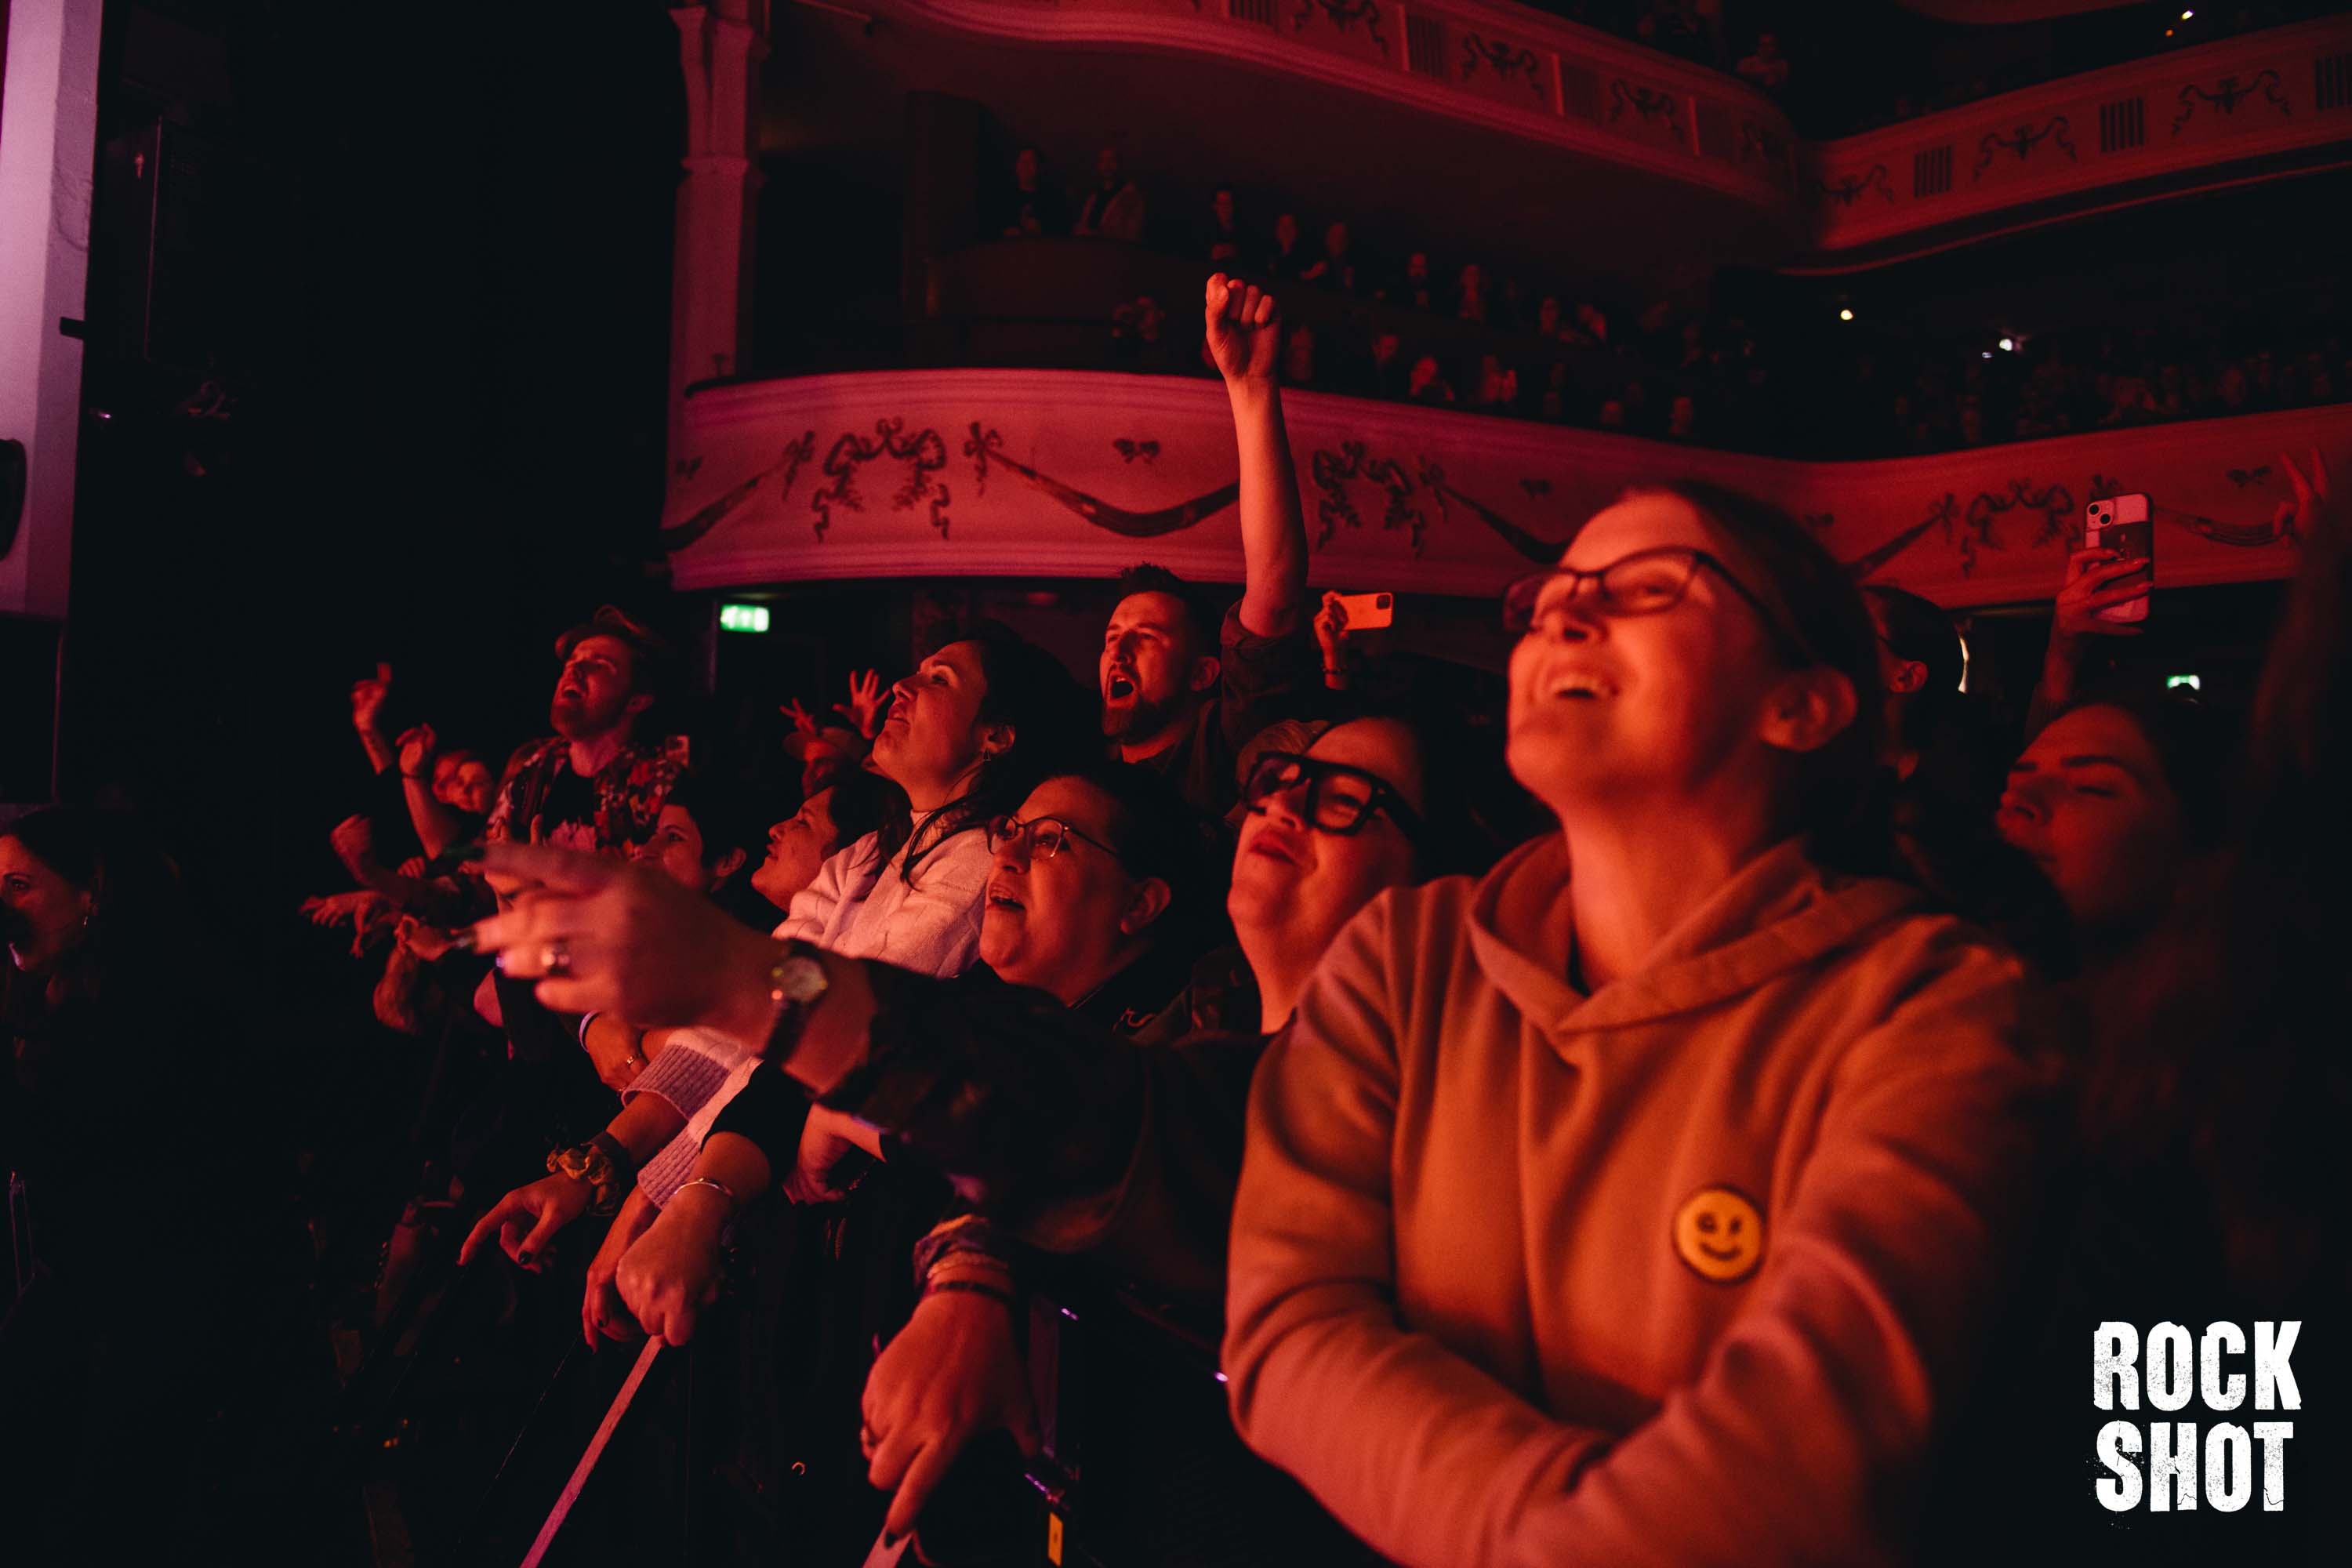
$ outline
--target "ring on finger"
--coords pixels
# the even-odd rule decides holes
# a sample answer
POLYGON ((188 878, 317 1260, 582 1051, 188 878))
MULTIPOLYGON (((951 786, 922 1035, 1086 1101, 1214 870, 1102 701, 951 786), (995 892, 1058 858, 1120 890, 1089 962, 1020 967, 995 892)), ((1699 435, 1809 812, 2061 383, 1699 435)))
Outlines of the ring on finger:
POLYGON ((552 978, 562 978, 569 975, 572 971, 572 955, 568 937, 557 936, 547 941, 541 949, 541 964, 544 975, 552 978))

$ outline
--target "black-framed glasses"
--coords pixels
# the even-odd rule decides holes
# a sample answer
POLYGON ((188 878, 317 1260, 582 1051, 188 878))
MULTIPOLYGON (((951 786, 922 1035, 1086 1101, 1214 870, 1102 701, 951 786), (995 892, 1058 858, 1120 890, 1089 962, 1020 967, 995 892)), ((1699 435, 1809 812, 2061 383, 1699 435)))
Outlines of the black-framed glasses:
POLYGON ((1408 838, 1418 838, 1423 831, 1423 820, 1394 786, 1367 770, 1295 752, 1270 751, 1260 754, 1244 782, 1241 796, 1244 805, 1257 812, 1271 796, 1304 786, 1303 817, 1315 828, 1339 837, 1360 832, 1375 813, 1384 813, 1408 838))
POLYGON ((1524 636, 1545 614, 1570 604, 1585 581, 1593 583, 1593 602, 1601 614, 1618 617, 1662 613, 1680 604, 1700 569, 1711 570, 1755 610, 1778 645, 1802 662, 1811 662, 1810 647, 1750 588, 1717 557, 1703 550, 1681 546, 1659 546, 1634 552, 1593 571, 1562 567, 1520 579, 1507 586, 1502 600, 1502 622, 1511 636, 1524 636))
POLYGON ((1022 837, 1033 859, 1048 860, 1057 856, 1071 838, 1084 841, 1126 864, 1118 850, 1062 819, 1045 816, 1024 821, 1005 814, 991 820, 984 828, 986 848, 992 854, 1015 837, 1022 837))

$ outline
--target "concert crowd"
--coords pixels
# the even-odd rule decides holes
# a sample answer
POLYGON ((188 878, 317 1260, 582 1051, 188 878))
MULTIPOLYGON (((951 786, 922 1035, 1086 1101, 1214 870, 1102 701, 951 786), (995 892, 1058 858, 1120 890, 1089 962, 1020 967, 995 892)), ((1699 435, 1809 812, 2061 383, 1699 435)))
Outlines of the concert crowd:
MULTIPOLYGON (((2079 1404, 2083 1337, 2099 1317, 2305 1318, 2347 1285, 2341 1181, 2327 1161, 2347 1110, 2338 890, 2346 885, 2352 557, 2316 455, 2283 454, 2302 565, 2247 710, 2103 673, 2150 588, 2144 563, 2092 547, 2071 554, 2030 712, 2005 715, 1965 689, 1968 652, 1950 616, 1916 594, 1852 578, 1798 521, 1734 490, 1682 481, 1629 489, 1497 606, 1513 645, 1500 707, 1394 659, 1338 595, 1315 595, 1277 385, 1284 334, 1275 295, 1216 276, 1202 326, 1234 418, 1246 576, 1237 599, 1142 562, 1125 574, 1090 673, 993 620, 954 626, 910 668, 764 699, 791 721, 783 758, 745 759, 678 725, 681 655, 640 618, 599 608, 557 639, 544 734, 501 757, 385 724, 399 677, 388 664, 356 680, 350 717, 365 764, 331 847, 350 878, 299 912, 349 934, 381 1030, 414 1065, 407 1096, 369 1107, 398 1171, 362 1225, 382 1250, 367 1286, 329 1304, 362 1370, 423 1366, 479 1405, 595 1373, 517 1444, 575 1458, 627 1367, 694 1362, 693 1452, 753 1478, 793 1562, 850 1563, 877 1538, 932 1563, 1034 1560, 1049 1510, 1095 1562, 1808 1563, 1980 1558, 2032 1518, 2073 1555, 2114 1549, 2087 1498, 2088 1428, 2033 1414, 2079 1404)), ((223 1186, 178 1179, 237 1147, 237 1086, 170 1047, 200 996, 233 1007, 232 975, 189 963, 172 859, 125 814, 59 805, 0 827, 5 1026, 16 1046, 5 1132, 55 1314, 85 1320, 87 1359, 5 1367, 12 1459, 68 1479, 20 1517, 66 1541, 104 1484, 76 1480, 175 1376, 194 1420, 211 1394, 154 1340, 159 1291, 184 1335, 238 1300, 223 1186)), ((623 1429, 562 1540, 572 1562, 643 1562, 627 1500, 660 1489, 659 1456, 623 1429)), ((499 1507, 534 1524, 557 1493, 513 1486, 499 1507)))

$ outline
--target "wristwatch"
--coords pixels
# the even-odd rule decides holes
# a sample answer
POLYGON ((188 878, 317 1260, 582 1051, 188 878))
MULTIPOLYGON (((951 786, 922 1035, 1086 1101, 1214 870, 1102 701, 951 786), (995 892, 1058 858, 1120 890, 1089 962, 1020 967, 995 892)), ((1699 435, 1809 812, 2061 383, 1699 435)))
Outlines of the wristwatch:
POLYGON ((829 979, 816 946, 791 938, 771 967, 768 974, 771 1000, 777 1009, 763 1051, 767 1059, 780 1063, 788 1059, 798 1042, 809 1010, 823 998, 829 987, 829 979))

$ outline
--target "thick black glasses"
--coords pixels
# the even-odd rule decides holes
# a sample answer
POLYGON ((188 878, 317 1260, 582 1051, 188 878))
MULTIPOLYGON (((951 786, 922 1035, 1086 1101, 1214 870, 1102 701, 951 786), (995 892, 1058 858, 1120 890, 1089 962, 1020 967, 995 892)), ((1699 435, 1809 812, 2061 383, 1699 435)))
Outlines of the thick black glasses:
POLYGON ((1263 802, 1276 795, 1305 785, 1304 817, 1315 828, 1339 837, 1360 833, 1375 813, 1385 813, 1409 839, 1420 837, 1423 822, 1397 790, 1371 772, 1297 753, 1268 751, 1258 757, 1243 786, 1242 802, 1254 811, 1263 810, 1263 802))
POLYGON ((1024 821, 1005 815, 995 817, 984 828, 986 847, 992 855, 1015 836, 1023 837, 1033 858, 1048 861, 1059 854, 1071 838, 1081 840, 1124 862, 1118 851, 1064 820, 1045 816, 1024 821))
POLYGON ((1680 604, 1700 569, 1711 570, 1755 610, 1776 642, 1801 663, 1811 662, 1811 650, 1748 586, 1711 553, 1689 547, 1664 546, 1635 552, 1592 572, 1563 567, 1517 580, 1506 590, 1502 603, 1502 624, 1512 636, 1524 636, 1544 615, 1570 604, 1584 582, 1594 584, 1593 601, 1602 615, 1627 616, 1662 613, 1680 604))

